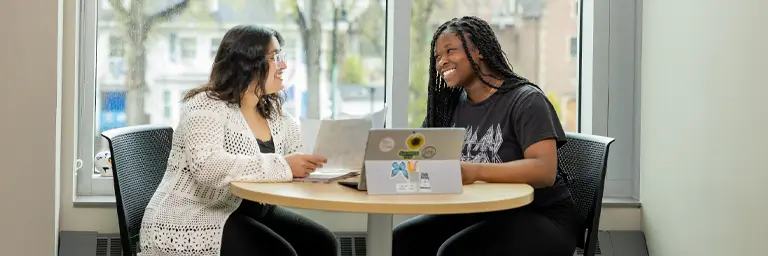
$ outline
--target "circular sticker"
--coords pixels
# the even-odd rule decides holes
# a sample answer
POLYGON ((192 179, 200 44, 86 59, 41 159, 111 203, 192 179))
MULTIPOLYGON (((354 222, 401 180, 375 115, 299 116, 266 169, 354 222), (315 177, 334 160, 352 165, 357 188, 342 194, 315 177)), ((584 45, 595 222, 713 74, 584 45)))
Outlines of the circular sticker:
POLYGON ((421 156, 427 159, 429 159, 435 156, 436 152, 436 148, 433 146, 427 146, 422 149, 421 156))
POLYGON ((390 137, 386 137, 382 139, 379 144, 379 149, 383 152, 389 152, 394 149, 395 145, 395 140, 390 137))
POLYGON ((419 133, 415 133, 413 134, 412 134, 407 138, 406 143, 407 147, 412 150, 417 150, 421 148, 424 144, 425 142, 425 136, 419 133))

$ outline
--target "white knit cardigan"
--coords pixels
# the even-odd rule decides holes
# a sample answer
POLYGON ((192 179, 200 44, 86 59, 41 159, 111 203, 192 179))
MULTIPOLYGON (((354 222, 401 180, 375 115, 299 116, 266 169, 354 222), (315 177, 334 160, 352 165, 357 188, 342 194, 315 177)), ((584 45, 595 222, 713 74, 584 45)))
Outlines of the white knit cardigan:
POLYGON ((182 109, 181 118, 173 137, 172 146, 165 175, 145 211, 140 233, 141 256, 160 255, 219 255, 220 251, 223 227, 228 217, 238 208, 242 199, 233 195, 230 190, 230 182, 235 181, 260 182, 287 182, 292 180, 292 173, 283 156, 297 151, 301 148, 299 127, 295 119, 287 115, 274 114, 268 121, 275 147, 275 154, 261 154, 256 139, 247 124, 238 106, 210 98, 202 92, 186 101, 182 109))

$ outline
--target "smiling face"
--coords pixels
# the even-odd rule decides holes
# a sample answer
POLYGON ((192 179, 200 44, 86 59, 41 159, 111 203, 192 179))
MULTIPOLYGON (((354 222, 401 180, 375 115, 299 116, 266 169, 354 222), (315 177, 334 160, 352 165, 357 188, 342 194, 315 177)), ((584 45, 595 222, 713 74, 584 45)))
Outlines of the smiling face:
MULTIPOLYGON (((447 30, 437 38, 435 45, 435 59, 437 72, 446 82, 449 87, 466 86, 479 79, 469 60, 463 46, 461 39, 453 32, 447 30)), ((467 43, 467 48, 470 49, 470 55, 477 64, 481 66, 479 53, 471 43, 470 39, 465 36, 465 40, 467 43)))
POLYGON ((287 67, 284 55, 281 51, 281 46, 276 37, 272 37, 272 40, 267 50, 267 60, 269 64, 269 70, 266 78, 266 82, 264 88, 266 94, 272 94, 277 92, 283 89, 283 72, 287 67))

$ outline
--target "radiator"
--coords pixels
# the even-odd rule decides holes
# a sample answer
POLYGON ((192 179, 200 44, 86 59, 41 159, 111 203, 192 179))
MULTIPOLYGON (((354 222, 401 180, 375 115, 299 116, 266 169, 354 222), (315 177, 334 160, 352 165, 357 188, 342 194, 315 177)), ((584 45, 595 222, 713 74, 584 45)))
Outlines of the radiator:
MULTIPOLYGON (((59 237, 59 256, 122 256, 122 249, 119 234, 100 234, 96 232, 84 231, 61 231, 59 237)), ((366 256, 366 238, 365 233, 336 233, 341 249, 341 256, 366 256)))
MULTIPOLYGON (((61 231, 59 237, 59 256, 122 256, 122 251, 119 234, 100 234, 96 232, 84 231, 61 231)), ((603 241, 602 245, 598 242, 597 255, 606 256, 648 256, 643 233, 640 231, 600 231, 598 240, 603 241)), ((366 236, 364 232, 349 233, 347 232, 339 232, 335 235, 338 237, 341 248, 341 256, 366 256, 366 236)), ((577 249, 576 255, 583 255, 582 249, 577 249)))

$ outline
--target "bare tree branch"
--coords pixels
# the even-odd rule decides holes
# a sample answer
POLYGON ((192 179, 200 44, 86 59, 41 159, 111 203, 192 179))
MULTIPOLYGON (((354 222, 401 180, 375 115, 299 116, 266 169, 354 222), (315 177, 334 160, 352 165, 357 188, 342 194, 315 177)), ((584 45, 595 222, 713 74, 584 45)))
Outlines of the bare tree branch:
POLYGON ((300 28, 300 31, 308 31, 308 27, 306 18, 304 13, 300 8, 298 4, 295 6, 296 12, 296 21, 300 28))
POLYGON ((426 24, 429 20, 433 11, 434 8, 437 1, 435 0, 430 0, 424 5, 426 6, 424 12, 423 10, 424 15, 422 15, 418 18, 420 18, 417 24, 426 24))
POLYGON ((111 7, 117 15, 122 16, 119 18, 123 18, 129 15, 128 14, 128 13, 124 5, 123 6, 123 1, 119 0, 109 0, 109 3, 111 7))
MULTIPOLYGON (((151 27, 159 21, 168 20, 173 17, 180 14, 188 7, 191 0, 184 0, 162 11, 148 17, 146 24, 146 27, 149 28, 151 27)), ((119 1, 117 0, 110 0, 113 1, 119 1)))

